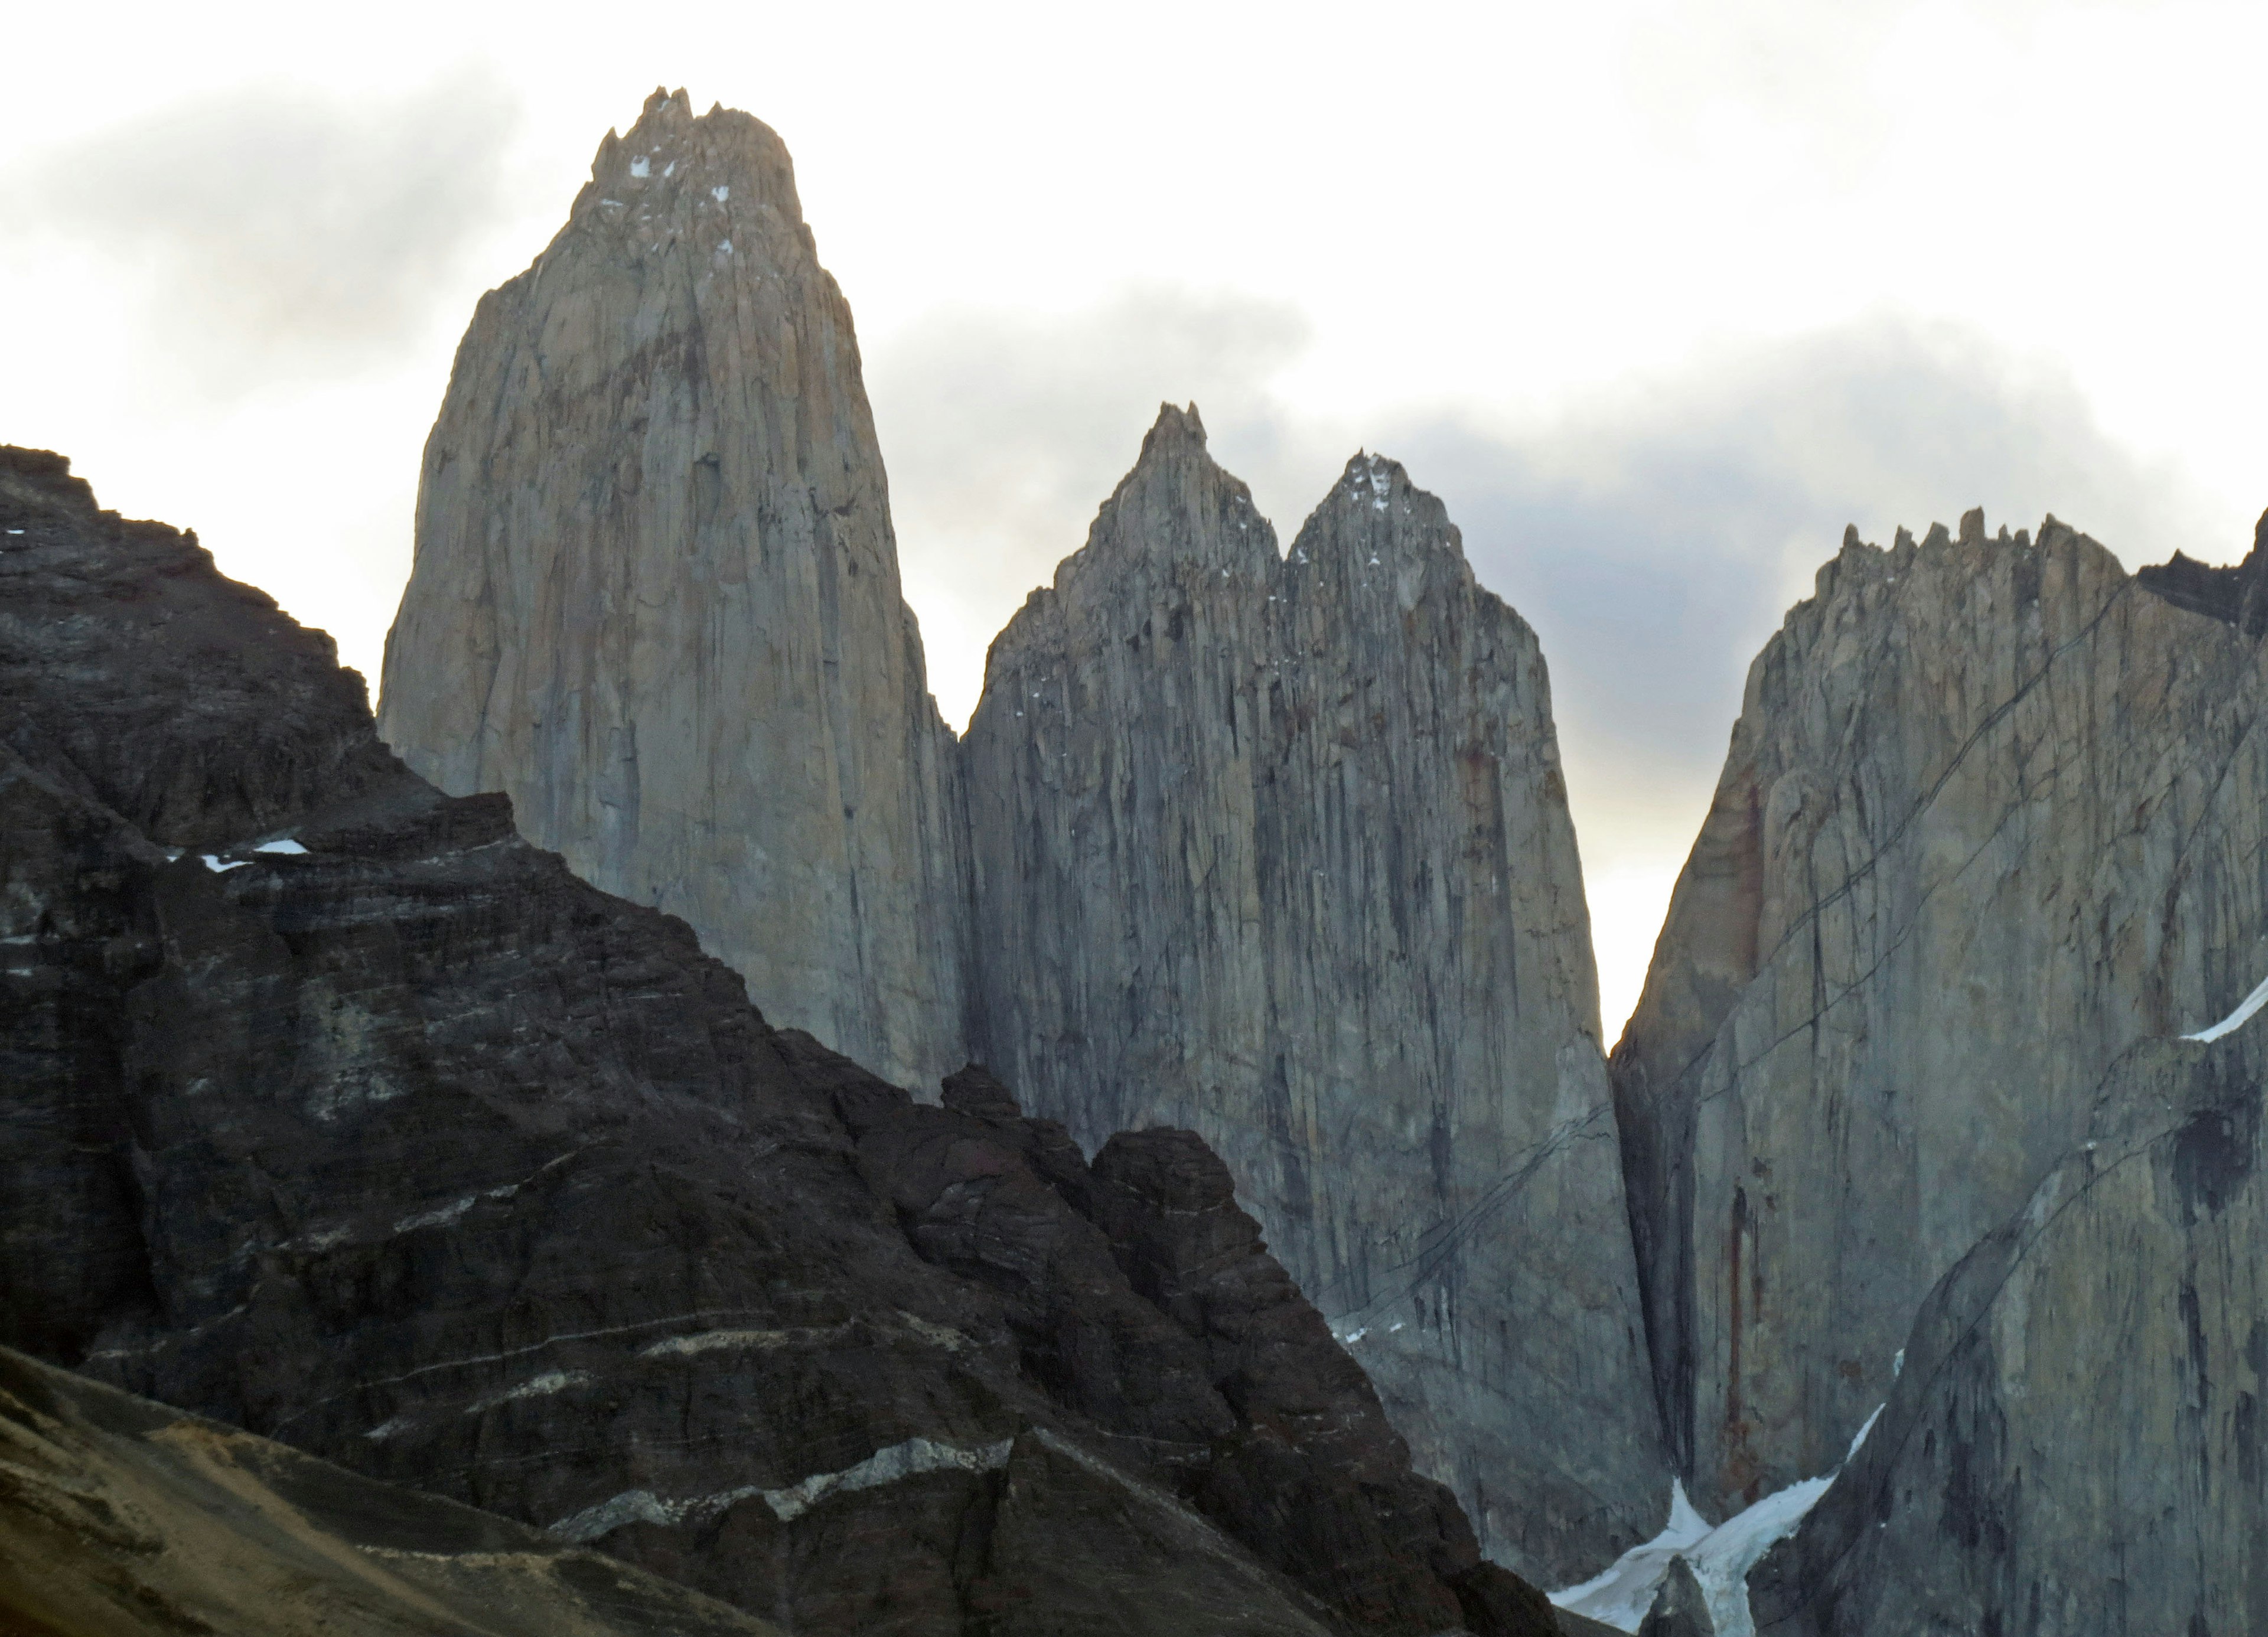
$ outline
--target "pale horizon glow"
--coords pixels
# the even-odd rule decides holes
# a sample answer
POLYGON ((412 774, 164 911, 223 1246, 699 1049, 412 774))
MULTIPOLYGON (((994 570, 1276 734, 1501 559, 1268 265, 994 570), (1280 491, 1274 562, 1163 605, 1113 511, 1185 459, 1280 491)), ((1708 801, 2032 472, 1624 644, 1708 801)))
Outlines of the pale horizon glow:
POLYGON ((2212 0, 1609 0, 1587 7, 1418 4, 1385 14, 1349 6, 685 5, 652 12, 411 1, 377 18, 279 5, 54 7, 11 22, 11 117, 0 145, 0 296, 12 318, 0 440, 60 450, 112 508, 197 529, 227 572, 266 588, 372 679, 407 566, 418 454, 475 298, 526 264, 560 224, 605 129, 627 127, 657 83, 755 112, 788 141, 821 254, 853 304, 891 482, 904 576, 947 718, 966 719, 991 634, 1081 537, 1162 398, 1200 404, 1219 456, 1287 537, 1359 445, 1393 453, 1447 502, 1480 576, 1535 625, 1549 658, 1591 901, 1608 1044, 1636 996, 1668 892, 1712 788, 1748 662, 1852 521, 1874 540, 1984 504, 1993 522, 2030 527, 2051 510, 2138 562, 2240 555, 2268 491, 2268 319, 2253 292, 2260 147, 2250 110, 2268 14, 2212 0))

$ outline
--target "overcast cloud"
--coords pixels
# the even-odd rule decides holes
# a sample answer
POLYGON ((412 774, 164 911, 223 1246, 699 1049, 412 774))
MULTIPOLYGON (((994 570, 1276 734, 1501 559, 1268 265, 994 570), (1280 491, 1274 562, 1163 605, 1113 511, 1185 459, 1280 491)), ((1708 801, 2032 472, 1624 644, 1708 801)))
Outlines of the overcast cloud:
POLYGON ((466 73, 409 94, 341 100, 285 84, 186 100, 34 155, 15 171, 4 203, 24 236, 94 252, 126 277, 149 361, 188 377, 199 399, 225 398, 284 380, 333 377, 379 363, 420 336, 459 290, 469 255, 504 222, 505 157, 517 116, 512 94, 489 74, 466 73))

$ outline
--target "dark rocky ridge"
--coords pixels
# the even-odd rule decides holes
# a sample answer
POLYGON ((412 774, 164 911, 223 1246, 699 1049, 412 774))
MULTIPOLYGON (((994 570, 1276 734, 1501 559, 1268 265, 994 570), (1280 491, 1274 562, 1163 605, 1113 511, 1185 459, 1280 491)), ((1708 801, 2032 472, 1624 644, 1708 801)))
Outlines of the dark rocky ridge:
POLYGON ((270 1442, 173 1412, 0 1348, 0 1629, 18 1637, 779 1637, 776 1627, 671 1582, 490 1515, 365 1479, 270 1442))
POLYGON ((2169 562, 2139 568, 2135 574, 2137 583, 2173 606, 2233 625, 2253 639, 2268 633, 2268 512, 2257 523, 2253 545, 2241 563, 2224 567, 2206 565, 2176 551, 2169 562))
POLYGON ((1119 1138, 1094 1164, 982 1075, 961 1075, 931 1108, 802 1036, 772 1031, 681 921, 602 895, 517 838, 501 797, 446 798, 391 759, 327 642, 217 574, 194 540, 102 513, 55 457, 0 451, 0 1340, 157 1399, 601 1547, 802 1632, 1550 1632, 1551 1615, 1531 1588, 1485 1562, 1449 1494, 1414 1474, 1369 1385, 1265 1251, 1203 1145, 1168 1131, 1119 1138))

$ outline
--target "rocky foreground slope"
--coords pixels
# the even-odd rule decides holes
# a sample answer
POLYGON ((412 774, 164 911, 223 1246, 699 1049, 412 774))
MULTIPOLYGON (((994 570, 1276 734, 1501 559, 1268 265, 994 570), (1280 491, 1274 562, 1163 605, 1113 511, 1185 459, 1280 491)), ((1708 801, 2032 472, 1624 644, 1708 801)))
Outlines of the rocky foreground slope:
POLYGON ((269 1441, 161 1407, 0 1348, 0 1629, 20 1637, 172 1637, 225 1633, 232 1637, 777 1637, 777 1627, 665 1580, 487 1514, 370 1480, 269 1441))
POLYGON ((799 1633, 1545 1633, 1551 1616, 1530 1587, 1485 1562, 1449 1493, 1414 1474, 1367 1382, 1262 1245, 1219 1162, 1187 1132, 1116 1137, 1092 1162, 983 1073, 957 1075, 932 1107, 801 1035, 773 1031, 681 921, 604 895, 516 836, 504 797, 448 798, 393 760, 328 642, 218 574, 192 539, 101 512, 55 456, 0 451, 0 1341, 144 1395, 603 1550, 799 1633))
POLYGON ((756 1002, 903 1084, 929 1084, 962 1061, 961 865, 949 735, 928 695, 919 634, 902 597, 884 477, 848 304, 816 257, 784 146, 768 128, 736 111, 695 117, 682 93, 655 95, 626 136, 608 135, 566 225, 527 271, 482 297, 460 349, 421 470, 413 573, 388 643, 380 726, 413 769, 453 796, 504 791, 527 835, 601 888, 678 914, 746 980, 756 1002))
POLYGON ((988 1061, 1091 1151, 1116 1129, 1162 1120, 1197 1128, 1221 1153, 1277 1252, 1359 1351, 1426 1472, 1454 1484, 1491 1554, 1536 1576, 1578 1579, 1658 1525, 1669 1481, 1647 1379, 1581 885, 1537 642, 1519 616, 1476 585, 1442 508, 1391 462, 1359 457, 1285 555, 1242 486, 1210 461, 1194 412, 1167 411, 1089 540, 998 640, 983 703, 957 748, 922 694, 919 644, 901 602, 884 480, 843 297, 815 260, 779 139, 753 119, 659 93, 628 135, 603 145, 567 227, 527 272, 483 299, 460 349, 421 479, 416 566, 389 645, 381 730, 412 767, 455 795, 506 791, 531 836, 603 888, 683 914, 770 1014, 917 1088, 967 1056, 988 1061))
POLYGON ((1273 1247, 1362 1360, 1426 1471, 1454 1484, 1491 1552, 1557 1582, 1580 1578, 1657 1527, 1670 1481, 1651 1404, 1580 876, 1539 646, 1527 624, 1476 582, 1441 504, 1390 460, 1359 455, 1284 554, 1245 487, 1211 460, 1196 411, 1166 407, 1087 539, 996 638, 965 744, 981 1053, 1089 1147, 1122 1127, 1189 1126, 1222 1153, 1273 1247))
POLYGON ((1822 1633, 2247 1631, 2266 1621, 2257 1406, 2268 1376, 2257 1267, 2268 1245, 2256 1197, 2259 1058, 2242 1030, 2215 1046, 2174 1041, 2226 1015, 2268 972, 2268 767, 2256 728, 2268 698, 2255 609, 2262 559, 2215 571, 2183 561, 2130 578, 2102 547, 2049 518, 2038 536, 1988 537, 1978 513, 1885 551, 1851 538, 1756 664, 1713 807, 1679 883, 1644 997, 1613 1061, 1664 1419, 1704 1507, 1715 1515, 1836 1466, 1878 1406, 1883 1418, 1771 1573, 1759 1626, 1822 1633))

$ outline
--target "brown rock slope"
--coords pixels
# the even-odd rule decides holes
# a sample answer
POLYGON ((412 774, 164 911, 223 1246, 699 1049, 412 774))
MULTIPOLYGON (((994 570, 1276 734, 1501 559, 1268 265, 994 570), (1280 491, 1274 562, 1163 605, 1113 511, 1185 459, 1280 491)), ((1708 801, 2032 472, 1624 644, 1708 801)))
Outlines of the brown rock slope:
MULTIPOLYGON (((2268 766, 2256 730, 2264 694, 2257 647, 2239 627, 2180 608, 2127 576, 2107 550, 2050 519, 2038 538, 1988 536, 1977 515, 1884 552, 1852 537, 1755 664, 1713 806, 1679 883, 1641 1004, 1613 1059, 1659 1390, 1698 1503, 1714 1514, 1839 1462, 1858 1427, 1892 1393, 1895 1360, 1931 1287, 2024 1205, 2086 1138, 2112 1066, 2141 1040, 2189 1031, 2221 1015, 2268 971, 2268 766)), ((2109 1473, 2122 1430, 2058 1453, 2060 1470, 2109 1473)))
POLYGON ((1086 1145, 1152 1122, 1194 1128, 1223 1156, 1272 1247, 1362 1360, 1425 1469, 1457 1489, 1490 1551, 1540 1579, 1579 1580, 1656 1529, 1669 1487, 1652 1411, 1580 873, 1538 644, 1519 616, 1476 584, 1442 507, 1392 461, 1358 456, 1284 555, 1243 485, 1211 461, 1196 413, 1167 406, 1087 540, 998 637, 964 748, 973 868, 980 1053, 1086 1145))
POLYGON ((1367 1384, 1234 1212, 1225 1172, 1186 1137, 1145 1133, 1086 1164, 1058 1127, 1023 1119, 996 1083, 966 1075, 931 1108, 802 1036, 773 1031, 681 921, 599 893, 515 835, 501 797, 447 798, 388 757, 328 642, 217 573, 193 540, 103 514, 55 456, 0 451, 0 1340, 163 1401, 629 1558, 800 1633, 1549 1631, 1534 1590, 1484 1562, 1452 1497, 1415 1474, 1367 1384))
POLYGON ((961 891, 949 736, 928 696, 918 633, 902 597, 885 481, 849 310, 802 220, 789 154, 771 130, 738 111, 693 116, 681 93, 654 96, 626 136, 607 136, 567 224, 527 271, 482 298, 460 349, 421 473, 413 571, 388 645, 380 730, 415 770, 453 796, 504 790, 526 833, 599 887, 683 916, 766 1009, 906 1084, 929 1083, 961 1061, 961 891))
POLYGON ((630 1637, 665 1631, 688 1637, 764 1637, 777 1628, 666 1581, 487 1514, 364 1479, 273 1442, 156 1406, 0 1348, 0 1629, 16 1637, 630 1637))

